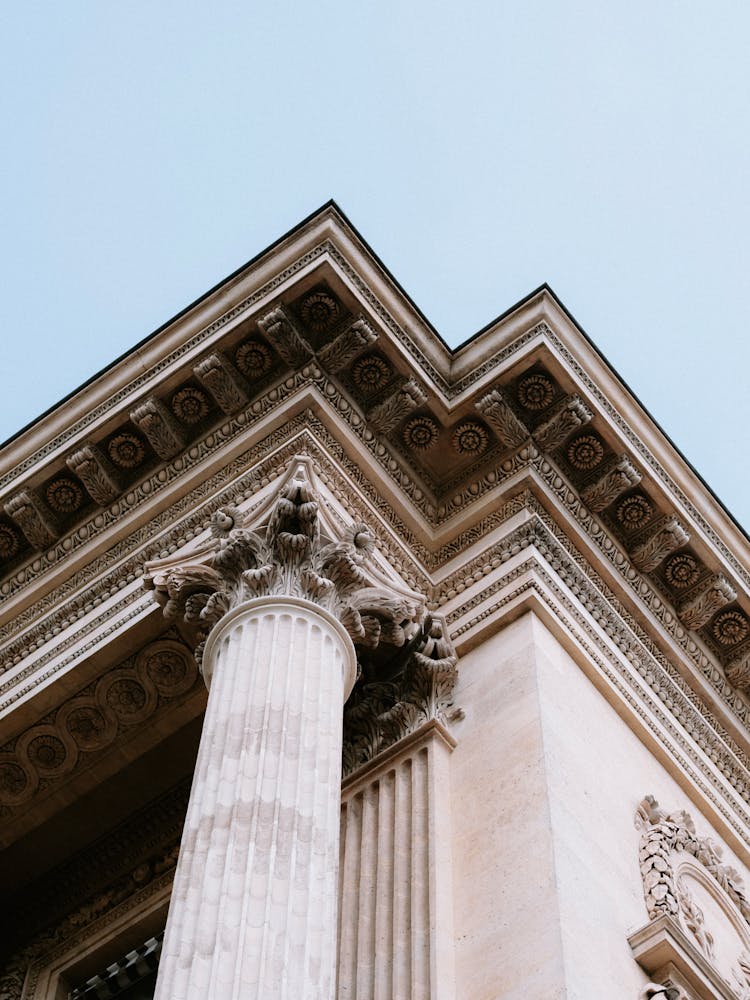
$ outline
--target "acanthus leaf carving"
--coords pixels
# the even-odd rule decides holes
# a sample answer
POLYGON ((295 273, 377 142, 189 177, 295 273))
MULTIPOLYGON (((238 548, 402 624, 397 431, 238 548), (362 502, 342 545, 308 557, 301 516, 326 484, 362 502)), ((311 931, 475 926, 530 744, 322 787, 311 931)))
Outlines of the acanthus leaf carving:
POLYGON ((687 544, 690 538, 689 533, 674 516, 666 519, 648 539, 632 551, 631 555, 633 563, 643 572, 651 572, 673 551, 687 544))
POLYGON ((578 395, 571 395, 562 401, 556 408, 554 413, 532 433, 538 447, 544 451, 553 451, 563 443, 574 432, 593 420, 593 413, 578 395))
POLYGON ((366 562, 375 545, 368 527, 357 522, 346 529, 337 541, 323 535, 320 517, 321 502, 306 464, 301 459, 276 495, 266 521, 253 530, 245 525, 242 513, 234 507, 222 507, 212 516, 210 541, 184 561, 179 558, 148 564, 145 585, 155 590, 167 618, 181 617, 198 628, 196 658, 200 659, 209 630, 231 609, 257 596, 290 596, 311 600, 334 614, 342 623, 356 646, 372 650, 386 645, 399 650, 417 634, 425 614, 423 598, 412 592, 385 587, 366 562))
POLYGON ((478 400, 475 407, 492 426, 503 445, 510 448, 518 446, 529 437, 529 431, 515 413, 498 389, 493 389, 478 400))
POLYGON ((343 762, 344 774, 350 774, 388 747, 432 720, 448 725, 463 718, 463 711, 454 705, 453 694, 458 675, 455 649, 447 636, 445 623, 442 619, 428 616, 419 635, 413 640, 400 673, 394 679, 366 682, 365 676, 358 682, 345 708, 343 762))
POLYGON ((750 651, 730 661, 725 670, 727 678, 732 685, 743 690, 748 690, 750 687, 750 651))
POLYGON ((373 409, 368 415, 368 423, 379 433, 386 434, 395 428, 401 420, 426 401, 427 395, 414 379, 409 379, 393 394, 373 409))
POLYGON ((247 404, 249 397, 246 381, 231 362, 221 352, 216 351, 200 361, 193 367, 193 372, 206 388, 224 413, 233 414, 247 404))
POLYGON ((146 436, 157 455, 162 459, 167 460, 173 457, 181 451, 187 442, 186 434, 165 404, 155 397, 151 397, 136 407, 130 414, 131 421, 140 428, 146 436))
POLYGON ((279 355, 289 366, 296 369, 307 363, 313 355, 313 350, 309 343, 299 332, 286 312, 282 307, 275 307, 258 320, 258 325, 279 355))
POLYGON ((321 364, 331 373, 337 373, 351 362, 356 355, 376 341, 378 336, 366 319, 362 317, 356 320, 343 332, 330 343, 321 348, 318 353, 318 358, 321 364))
POLYGON ((638 485, 642 477, 627 455, 621 455, 614 467, 585 489, 581 494, 582 499, 592 512, 598 512, 607 507, 625 491, 638 485))
POLYGON ((99 505, 104 506, 116 499, 120 492, 122 487, 119 477, 113 465, 96 445, 88 444, 83 446, 69 456, 66 460, 67 467, 79 477, 92 499, 99 505))
POLYGON ((52 545, 60 533, 58 521, 43 500, 30 490, 23 490, 4 503, 6 513, 18 524, 30 544, 38 550, 43 550, 52 545))
POLYGON ((737 596, 735 589, 723 575, 719 574, 710 578, 701 588, 679 611, 679 616, 684 626, 693 629, 699 629, 708 622, 715 612, 727 604, 735 600, 737 596))

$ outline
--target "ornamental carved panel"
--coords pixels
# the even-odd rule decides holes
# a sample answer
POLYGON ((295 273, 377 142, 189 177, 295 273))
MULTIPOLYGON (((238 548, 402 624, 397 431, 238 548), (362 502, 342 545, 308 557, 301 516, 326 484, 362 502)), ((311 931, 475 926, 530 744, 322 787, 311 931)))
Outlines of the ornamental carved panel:
POLYGON ((645 988, 642 997, 655 997, 663 995, 670 1000, 706 1000, 719 997, 728 1000, 750 1000, 750 904, 741 874, 723 859, 723 847, 709 836, 700 836, 689 813, 682 811, 666 812, 651 795, 640 803, 635 824, 640 831, 639 859, 645 903, 651 921, 629 938, 635 957, 655 981, 645 988))

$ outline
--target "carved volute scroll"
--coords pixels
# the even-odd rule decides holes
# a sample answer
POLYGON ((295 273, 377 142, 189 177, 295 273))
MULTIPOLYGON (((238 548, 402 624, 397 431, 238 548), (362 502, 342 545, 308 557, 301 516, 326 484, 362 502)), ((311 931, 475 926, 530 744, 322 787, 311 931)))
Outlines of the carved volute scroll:
POLYGON ((444 623, 440 619, 428 617, 420 634, 411 645, 402 673, 394 680, 374 680, 368 683, 362 677, 346 705, 344 715, 343 771, 345 775, 352 773, 380 752, 434 719, 446 725, 463 718, 463 711, 453 704, 453 692, 458 675, 456 654, 452 644, 446 636, 444 623))

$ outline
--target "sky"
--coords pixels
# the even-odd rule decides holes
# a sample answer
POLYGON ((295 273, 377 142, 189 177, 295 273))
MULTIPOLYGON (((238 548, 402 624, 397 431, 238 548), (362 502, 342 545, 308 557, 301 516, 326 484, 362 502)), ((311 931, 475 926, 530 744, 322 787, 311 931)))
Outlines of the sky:
POLYGON ((750 529, 748 454, 750 347, 750 6, 745 2, 563 2, 332 1, 259 3, 77 0, 3 5, 0 11, 0 220, 2 247, 0 441, 10 436, 332 197, 449 343, 455 347, 538 285, 548 282, 596 344, 741 524, 750 529))

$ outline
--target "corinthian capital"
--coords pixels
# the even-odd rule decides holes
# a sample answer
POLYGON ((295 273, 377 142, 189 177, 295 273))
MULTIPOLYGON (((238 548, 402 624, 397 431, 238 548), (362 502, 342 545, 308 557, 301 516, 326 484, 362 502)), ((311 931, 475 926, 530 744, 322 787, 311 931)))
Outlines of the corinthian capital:
POLYGON ((199 664, 207 634, 226 613, 254 597, 287 596, 311 600, 340 619, 369 670, 374 662, 388 664, 387 647, 393 647, 393 656, 419 633, 425 614, 423 598, 401 586, 391 586, 370 559, 375 542, 367 526, 356 522, 337 535, 329 519, 321 518, 322 503, 307 461, 300 459, 277 492, 254 517, 252 528, 238 509, 224 506, 212 516, 210 540, 194 552, 146 565, 145 585, 154 591, 169 619, 181 618, 197 627, 197 657, 199 664))

